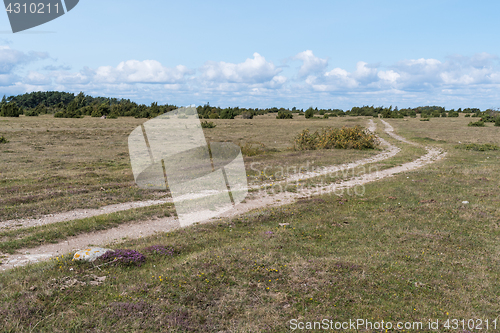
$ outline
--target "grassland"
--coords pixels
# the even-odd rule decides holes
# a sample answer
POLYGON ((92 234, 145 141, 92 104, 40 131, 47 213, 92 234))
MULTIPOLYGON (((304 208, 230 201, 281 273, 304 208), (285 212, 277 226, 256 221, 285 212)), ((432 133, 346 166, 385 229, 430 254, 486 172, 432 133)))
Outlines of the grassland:
MULTIPOLYGON (((324 196, 301 200, 293 205, 254 211, 237 218, 199 225, 148 238, 126 242, 118 247, 144 251, 147 246, 159 244, 174 248, 173 255, 149 255, 142 266, 97 266, 75 262, 67 254, 49 262, 11 270, 0 275, 0 318, 3 332, 262 332, 285 332, 290 330, 290 320, 317 321, 324 319, 339 321, 361 318, 374 321, 420 321, 426 324, 428 319, 483 319, 492 323, 500 314, 500 187, 500 151, 472 151, 454 148, 459 143, 500 144, 499 129, 489 126, 482 128, 467 127, 468 118, 432 118, 428 123, 417 120, 389 120, 398 134, 419 143, 438 146, 449 152, 446 159, 417 170, 365 185, 365 196, 324 196), (91 284, 93 274, 106 277, 105 281, 91 284)), ((297 120, 297 124, 281 120, 277 123, 296 128, 276 133, 276 141, 265 130, 257 138, 270 150, 268 159, 295 164, 293 153, 285 150, 296 129, 333 124, 367 122, 361 118, 334 119, 324 120, 297 120), (289 136, 279 140, 278 135, 289 136)), ((255 140, 238 133, 246 130, 235 128, 250 120, 217 121, 217 127, 206 132, 214 141, 255 140)), ((403 152, 379 167, 401 164, 422 152, 399 143, 403 152)), ((339 163, 367 156, 365 152, 342 152, 339 163)), ((23 147, 12 133, 6 132, 8 139, 23 147)), ((262 153, 244 161, 254 161, 267 155, 262 153)), ((461 330, 440 328, 441 332, 457 332, 461 330)), ((136 120, 124 120, 133 129, 136 120)), ((64 172, 71 174, 71 169, 61 168, 64 172)))
MULTIPOLYGON (((37 117, 0 118, 0 132, 9 142, 0 146, 0 220, 33 217, 80 208, 98 208, 110 204, 169 196, 166 192, 141 190, 135 185, 129 159, 127 138, 130 132, 146 120, 128 117, 106 120, 87 117, 83 119, 53 118, 51 114, 37 117)), ((366 125, 366 119, 350 118, 337 120, 315 119, 307 122, 303 119, 277 120, 268 115, 249 120, 240 119, 230 120, 213 120, 217 127, 204 130, 208 141, 230 141, 242 146, 250 183, 257 183, 263 180, 261 174, 265 166, 270 179, 274 173, 276 166, 301 165, 309 161, 321 166, 353 161, 376 153, 372 151, 348 151, 322 152, 316 151, 300 154, 291 151, 294 136, 306 127, 315 130, 325 126, 366 125)))

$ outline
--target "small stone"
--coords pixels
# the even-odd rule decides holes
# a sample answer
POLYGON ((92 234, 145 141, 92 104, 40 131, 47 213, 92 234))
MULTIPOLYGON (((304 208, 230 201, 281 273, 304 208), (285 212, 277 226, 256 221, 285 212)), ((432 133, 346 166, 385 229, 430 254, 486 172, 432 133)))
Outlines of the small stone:
POLYGON ((82 250, 81 250, 75 253, 73 259, 76 260, 82 260, 89 261, 91 262, 95 260, 99 257, 103 255, 108 251, 113 251, 115 250, 104 248, 96 247, 93 247, 82 250))
POLYGON ((468 204, 470 202, 468 201, 462 201, 462 204, 468 204))

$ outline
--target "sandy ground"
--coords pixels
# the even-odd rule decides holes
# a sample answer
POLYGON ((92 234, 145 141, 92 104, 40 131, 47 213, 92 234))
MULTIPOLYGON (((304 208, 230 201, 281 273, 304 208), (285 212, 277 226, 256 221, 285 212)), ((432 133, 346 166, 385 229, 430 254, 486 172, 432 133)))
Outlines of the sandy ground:
MULTIPOLYGON (((145 237, 160 232, 167 232, 181 227, 176 217, 169 217, 160 219, 127 223, 111 229, 75 236, 56 244, 49 244, 29 249, 22 249, 11 255, 5 255, 0 270, 4 270, 37 262, 56 256, 69 253, 90 246, 108 246, 126 239, 145 237)), ((283 205, 291 203, 298 199, 315 195, 327 194, 340 195, 345 189, 353 189, 355 194, 363 190, 362 186, 367 183, 375 181, 403 172, 419 168, 442 158, 447 154, 438 148, 426 147, 427 153, 418 159, 393 168, 366 174, 337 183, 325 185, 319 184, 310 188, 297 188, 297 192, 290 192, 282 191, 270 194, 268 190, 252 192, 244 202, 237 205, 231 210, 218 217, 234 217, 254 209, 283 205)), ((78 210, 45 216, 40 219, 23 219, 0 222, 0 228, 10 227, 10 229, 15 228, 41 225, 71 220, 135 208, 161 204, 172 201, 171 197, 160 200, 154 200, 139 202, 132 202, 107 206, 99 209, 78 210)), ((367 164, 381 161, 396 155, 401 149, 380 138, 385 150, 375 156, 350 163, 337 166, 326 167, 319 170, 291 176, 280 183, 288 183, 338 172, 359 167, 367 164)), ((394 130, 390 124, 382 120, 385 127, 385 132, 395 139, 409 144, 418 145, 394 133, 394 130)), ((370 118, 369 130, 375 133, 375 123, 370 118)), ((272 183, 250 187, 257 189, 272 183)), ((215 219, 204 221, 209 223, 215 219)))

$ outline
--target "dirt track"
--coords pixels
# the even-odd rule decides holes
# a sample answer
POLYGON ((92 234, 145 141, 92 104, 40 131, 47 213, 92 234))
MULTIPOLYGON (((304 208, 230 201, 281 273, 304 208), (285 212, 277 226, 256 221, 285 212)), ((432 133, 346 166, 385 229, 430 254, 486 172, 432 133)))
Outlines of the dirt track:
MULTIPOLYGON (((92 233, 75 236, 56 244, 50 244, 28 249, 19 250, 17 254, 6 256, 0 269, 4 270, 57 256, 87 247, 91 245, 102 246, 120 241, 124 238, 136 238, 148 236, 158 232, 167 232, 179 228, 179 224, 175 217, 169 217, 160 219, 127 223, 115 228, 92 233)), ((254 195, 228 212, 219 217, 233 217, 254 209, 283 205, 292 203, 299 198, 329 193, 335 194, 345 189, 353 188, 403 172, 412 170, 434 162, 444 157, 446 153, 440 149, 426 147, 427 153, 416 160, 402 165, 384 170, 366 174, 337 183, 311 188, 300 188, 295 192, 280 192, 270 196, 266 190, 258 191, 258 196, 254 195)), ((25 227, 47 224, 93 216, 139 207, 154 205, 171 202, 171 198, 153 201, 133 202, 113 205, 93 210, 79 210, 46 216, 40 219, 25 219, 0 222, 0 226, 25 227)), ((390 158, 397 154, 401 149, 380 138, 381 142, 386 148, 383 152, 373 157, 360 160, 352 163, 324 168, 320 170, 292 176, 282 182, 287 183, 325 175, 358 167, 390 158)), ((385 132, 395 139, 410 144, 417 145, 394 133, 392 126, 383 120, 381 120, 385 127, 385 132)), ((375 123, 370 119, 369 130, 375 132, 375 123)), ((252 188, 257 189, 264 185, 260 185, 252 188)))

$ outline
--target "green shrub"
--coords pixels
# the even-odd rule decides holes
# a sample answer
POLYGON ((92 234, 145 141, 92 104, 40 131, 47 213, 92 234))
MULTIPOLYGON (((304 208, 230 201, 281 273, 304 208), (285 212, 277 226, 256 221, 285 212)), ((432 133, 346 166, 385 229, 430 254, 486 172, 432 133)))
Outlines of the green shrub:
POLYGON ((328 119, 329 118, 329 114, 325 113, 323 117, 324 119, 328 119))
POLYGON ((93 110, 91 114, 91 117, 102 117, 102 114, 99 109, 95 109, 97 110, 93 110))
POLYGON ((212 128, 216 127, 216 124, 212 123, 214 122, 202 121, 201 123, 201 127, 204 128, 212 128))
POLYGON ((222 110, 221 109, 219 117, 222 119, 235 119, 233 118, 237 115, 234 109, 232 108, 227 108, 222 110))
POLYGON ((475 122, 471 122, 467 125, 469 126, 478 127, 485 127, 485 123, 481 120, 479 121, 475 122))
POLYGON ((305 118, 310 119, 308 118, 312 118, 314 115, 314 110, 311 106, 310 108, 306 110, 305 114, 305 118))
POLYGON ((64 118, 64 113, 60 111, 58 113, 57 111, 54 115, 54 117, 59 118, 64 118))
POLYGON ((497 145, 491 144, 463 144, 455 146, 456 149, 463 149, 468 150, 481 151, 498 150, 500 149, 497 145))
POLYGON ((7 143, 9 142, 3 135, 1 136, 0 137, 0 144, 7 143))
POLYGON ((500 126, 500 116, 497 116, 495 119, 495 124, 494 122, 495 125, 493 126, 500 126))
POLYGON ((339 149, 374 149, 377 145, 377 140, 374 134, 369 133, 359 126, 354 127, 330 128, 323 129, 311 134, 308 129, 304 130, 295 137, 295 150, 301 150, 330 149, 336 148, 339 149))
POLYGON ((448 117, 459 117, 459 113, 455 111, 451 111, 448 113, 448 117))
POLYGON ((31 110, 27 110, 25 113, 25 116, 38 116, 39 114, 36 109, 29 109, 31 110))
POLYGON ((465 117, 470 117, 470 114, 465 114, 465 117))
POLYGON ((15 103, 17 102, 11 102, 6 104, 5 104, 1 107, 0 112, 0 116, 7 117, 19 117, 19 115, 23 114, 23 112, 21 108, 15 103))
POLYGON ((276 119, 293 119, 293 117, 292 113, 291 113, 287 111, 279 111, 277 117, 276 115, 276 119))
POLYGON ((430 118, 421 118, 420 121, 430 121, 430 118))
POLYGON ((209 119, 219 119, 219 115, 216 113, 212 113, 209 115, 209 119))

